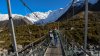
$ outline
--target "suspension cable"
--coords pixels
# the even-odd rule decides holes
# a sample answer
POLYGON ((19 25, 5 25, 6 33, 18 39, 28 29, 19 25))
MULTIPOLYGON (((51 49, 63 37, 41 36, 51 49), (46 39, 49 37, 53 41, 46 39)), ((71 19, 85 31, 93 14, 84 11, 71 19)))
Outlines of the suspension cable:
POLYGON ((36 17, 40 18, 35 14, 34 14, 31 8, 22 0, 19 1, 22 3, 31 13, 32 11, 32 15, 33 13, 36 17))
MULTIPOLYGON (((31 8, 22 0, 18 0, 31 12, 33 13, 31 14, 36 16, 34 17, 37 17, 39 19, 41 18, 39 17, 38 17, 39 16, 34 13, 33 12, 31 8)), ((43 20, 42 21, 43 23, 43 20)))
POLYGON ((19 1, 25 6, 25 7, 29 9, 30 12, 33 12, 31 8, 22 0, 19 1))

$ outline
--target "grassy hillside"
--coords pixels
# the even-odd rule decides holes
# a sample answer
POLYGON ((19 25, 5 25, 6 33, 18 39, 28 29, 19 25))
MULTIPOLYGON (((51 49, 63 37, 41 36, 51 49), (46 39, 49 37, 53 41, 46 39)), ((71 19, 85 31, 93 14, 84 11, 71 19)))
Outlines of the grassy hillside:
MULTIPOLYGON (((84 21, 84 16, 83 18, 84 14, 83 12, 82 12, 78 14, 74 16, 74 17, 67 20, 64 20, 60 27, 63 27, 64 29, 64 31, 63 31, 68 38, 69 40, 74 39, 75 41, 81 43, 79 44, 83 44, 84 32, 84 24, 85 26, 84 21)), ((89 19, 88 23, 89 21, 88 26, 88 43, 96 44, 100 43, 100 15, 99 17, 100 13, 100 12, 89 12, 89 19)))
MULTIPOLYGON (((81 44, 85 43, 83 42, 84 40, 84 26, 85 26, 84 22, 85 24, 84 20, 85 22, 84 16, 84 12, 80 12, 80 13, 70 18, 64 18, 66 17, 62 18, 65 20, 53 23, 47 24, 48 28, 56 27, 60 26, 59 27, 61 31, 64 35, 63 36, 65 35, 67 37, 68 41, 71 41, 73 39, 77 42, 81 44)), ((88 26, 88 43, 95 44, 99 44, 100 42, 100 12, 91 12, 90 10, 89 15, 89 19, 88 23, 89 21, 88 26)))
MULTIPOLYGON (((47 35, 47 34, 50 29, 54 29, 55 27, 59 27, 59 28, 63 35, 65 35, 67 37, 68 41, 71 41, 73 39, 77 42, 81 44, 83 44, 84 36, 84 14, 83 12, 80 13, 70 18, 66 18, 64 17, 65 20, 57 22, 49 23, 43 26, 31 25, 24 25, 15 27, 16 36, 17 40, 17 44, 25 45, 23 44, 28 43, 26 44, 33 42, 38 39, 45 35, 47 35)), ((88 43, 95 44, 99 44, 100 42, 100 12, 89 12, 88 31, 88 43)), ((0 31, 0 40, 1 42, 4 41, 3 43, 0 43, 0 47, 4 47, 7 48, 11 43, 11 37, 8 35, 10 35, 8 29, 2 28, 3 31, 0 31)))
MULTIPOLYGON (((20 45, 28 44, 35 41, 48 33, 48 30, 43 28, 42 26, 30 25, 21 25, 23 26, 19 26, 15 27, 16 38, 17 40, 17 44, 22 44, 20 45)), ((0 32, 0 41, 2 42, 3 40, 3 43, 0 43, 0 47, 4 47, 7 48, 11 43, 11 37, 9 32, 11 31, 8 31, 8 29, 5 30, 5 28, 1 29, 4 30, 0 32)))

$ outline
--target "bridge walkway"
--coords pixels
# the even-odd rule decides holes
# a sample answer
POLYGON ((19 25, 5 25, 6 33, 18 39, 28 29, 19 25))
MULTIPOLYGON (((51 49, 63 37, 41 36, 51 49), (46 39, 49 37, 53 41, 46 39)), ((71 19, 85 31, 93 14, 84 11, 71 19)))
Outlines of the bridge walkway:
POLYGON ((52 42, 49 46, 46 51, 44 55, 45 56, 63 56, 62 53, 61 44, 59 39, 57 39, 57 43, 55 48, 55 46, 52 46, 52 43, 54 44, 54 43, 55 42, 51 41, 52 42))

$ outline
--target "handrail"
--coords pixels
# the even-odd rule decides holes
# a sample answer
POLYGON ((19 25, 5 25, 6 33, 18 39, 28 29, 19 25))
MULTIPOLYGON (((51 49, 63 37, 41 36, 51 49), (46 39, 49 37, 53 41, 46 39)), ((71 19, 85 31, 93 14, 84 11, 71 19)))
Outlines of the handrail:
POLYGON ((75 46, 76 45, 86 54, 90 56, 93 56, 91 54, 87 52, 77 44, 75 42, 75 46))
MULTIPOLYGON (((10 54, 10 56, 12 56, 15 55, 16 52, 18 52, 19 55, 24 55, 25 54, 29 56, 29 55, 35 55, 35 54, 33 54, 35 51, 38 51, 38 50, 36 50, 37 48, 41 48, 40 46, 42 46, 43 45, 44 46, 43 49, 44 51, 41 52, 45 52, 45 51, 49 43, 51 42, 46 39, 49 39, 49 37, 46 37, 48 34, 38 39, 38 40, 35 41, 35 42, 29 44, 30 44, 24 47, 22 50, 14 52, 12 54, 10 54), (31 53, 27 53, 28 54, 24 53, 24 51, 30 50, 29 52, 31 53), (43 45, 43 44, 46 44, 46 45, 43 45), (33 51, 31 52, 31 50, 33 51)), ((9 56, 9 55, 8 56, 9 56)))
MULTIPOLYGON (((75 42, 74 45, 78 46, 83 52, 89 56, 93 56, 91 54, 86 51, 82 48, 75 42)), ((60 34, 62 36, 63 36, 61 32, 60 34)), ((71 44, 67 42, 67 43, 71 45, 71 44)))
POLYGON ((40 38, 34 42, 33 42, 26 46, 20 51, 17 53, 21 53, 27 49, 28 49, 36 45, 37 44, 38 44, 43 41, 46 37, 42 36, 44 37, 40 38))
MULTIPOLYGON (((47 40, 45 39, 44 41, 37 46, 37 48, 41 45, 47 40)), ((34 50, 27 56, 29 56, 36 50, 34 50)))
MULTIPOLYGON (((44 42, 46 37, 43 36, 43 37, 35 41, 35 42, 33 42, 23 48, 22 50, 19 51, 17 51, 19 54, 22 53, 24 51, 36 45, 37 44, 41 43, 42 41, 44 42), (43 40, 44 40, 44 41, 43 40)), ((16 52, 13 53, 12 55, 14 55, 16 52)))

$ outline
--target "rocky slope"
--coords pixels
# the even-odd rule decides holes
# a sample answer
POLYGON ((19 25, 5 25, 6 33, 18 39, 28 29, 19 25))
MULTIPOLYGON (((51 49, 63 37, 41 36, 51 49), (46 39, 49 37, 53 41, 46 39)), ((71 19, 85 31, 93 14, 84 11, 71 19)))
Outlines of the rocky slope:
MULTIPOLYGON (((84 11, 85 9, 84 10, 85 6, 84 2, 77 2, 75 6, 74 7, 74 15, 73 12, 73 5, 71 5, 71 7, 67 10, 69 11, 64 12, 66 13, 62 15, 57 21, 60 21, 71 17, 79 13, 80 12, 84 11), (78 7, 77 5, 78 3, 78 7)), ((89 11, 100 11, 100 0, 99 0, 95 3, 90 2, 92 3, 89 3, 89 11)))

